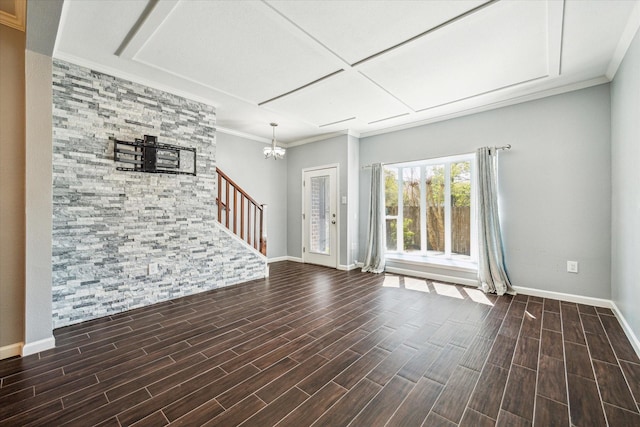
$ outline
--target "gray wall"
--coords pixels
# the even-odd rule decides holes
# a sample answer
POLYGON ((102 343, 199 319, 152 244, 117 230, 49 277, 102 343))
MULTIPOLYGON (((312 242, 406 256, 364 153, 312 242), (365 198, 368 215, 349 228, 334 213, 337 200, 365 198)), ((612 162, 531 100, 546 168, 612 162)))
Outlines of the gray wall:
POLYGON ((29 0, 27 3, 27 31, 26 48, 30 51, 51 57, 53 52, 64 0, 29 0))
POLYGON ((53 309, 54 328, 65 325, 264 276, 266 264, 264 257, 251 251, 219 226, 215 218, 215 111, 212 107, 68 63, 55 60, 53 70, 53 309), (197 148, 197 176, 141 173, 115 170, 111 137, 131 141, 146 134, 157 135, 160 142, 197 148), (159 273, 147 274, 147 265, 152 262, 159 264, 159 273))
POLYGON ((51 261, 52 247, 52 54, 62 8, 63 0, 30 0, 27 5, 27 30, 25 60, 26 88, 26 155, 28 160, 26 164, 25 201, 26 205, 25 220, 26 225, 25 248, 25 301, 24 324, 25 345, 23 349, 23 355, 29 355, 53 347, 55 343, 52 332, 52 265, 51 261))
POLYGON ((288 155, 282 160, 265 159, 263 154, 264 143, 226 134, 218 131, 216 135, 217 143, 216 148, 217 166, 259 203, 267 204, 267 255, 270 258, 287 256, 287 167, 288 155))
POLYGON ((348 169, 347 174, 348 184, 347 208, 348 224, 348 239, 346 243, 348 248, 348 255, 347 265, 353 265, 358 262, 359 242, 359 217, 360 213, 359 194, 359 179, 360 175, 359 154, 359 139, 352 136, 348 136, 348 169))
MULTIPOLYGON (((500 174, 499 179, 503 234, 508 272, 515 286, 602 298, 610 298, 610 239, 611 199, 610 108, 609 85, 595 87, 428 125, 360 139, 360 161, 362 165, 378 162, 388 163, 437 157, 473 152, 477 147, 513 144, 512 151, 500 153, 500 174), (566 273, 566 260, 579 261, 580 274, 566 273)), ((360 183, 360 245, 362 259, 365 237, 369 179, 368 171, 362 171, 360 183)))
POLYGON ((25 336, 25 354, 31 352, 31 344, 49 339, 53 340, 52 331, 52 293, 51 289, 52 277, 52 100, 52 60, 50 56, 26 50, 26 150, 28 161, 26 165, 26 277, 25 336))
POLYGON ((339 171, 338 188, 340 208, 340 255, 338 263, 346 266, 348 261, 347 242, 347 207, 341 204, 342 196, 348 196, 348 165, 347 134, 336 137, 287 149, 287 201, 288 211, 287 218, 288 222, 287 243, 288 256, 302 258, 302 234, 302 169, 333 164, 339 164, 339 171))
POLYGON ((612 123, 612 236, 612 299, 624 316, 637 337, 640 337, 640 312, 637 305, 640 300, 640 271, 638 264, 640 249, 640 176, 638 172, 640 166, 640 33, 637 33, 611 85, 612 123))

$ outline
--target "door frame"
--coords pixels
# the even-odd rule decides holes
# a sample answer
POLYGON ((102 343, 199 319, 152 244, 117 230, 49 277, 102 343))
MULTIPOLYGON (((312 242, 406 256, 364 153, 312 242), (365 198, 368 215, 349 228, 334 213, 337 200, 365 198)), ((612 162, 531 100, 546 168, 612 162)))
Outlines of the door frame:
POLYGON ((339 269, 340 265, 340 248, 341 244, 340 237, 341 220, 340 213, 340 170, 339 163, 332 163, 302 169, 301 174, 301 188, 302 192, 301 203, 302 201, 300 218, 301 220, 301 258, 303 263, 305 263, 305 254, 304 250, 305 246, 305 219, 302 217, 305 213, 305 202, 306 192, 304 182, 306 172, 326 169, 335 168, 336 172, 336 201, 335 199, 336 209, 336 269, 339 269))

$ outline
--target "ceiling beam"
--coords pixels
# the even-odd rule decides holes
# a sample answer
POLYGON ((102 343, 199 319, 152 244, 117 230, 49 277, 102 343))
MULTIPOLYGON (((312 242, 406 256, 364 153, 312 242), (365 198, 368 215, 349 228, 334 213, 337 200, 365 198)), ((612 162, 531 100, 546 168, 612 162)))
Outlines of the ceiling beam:
POLYGON ((412 37, 395 45, 373 54, 350 65, 354 68, 379 56, 384 55, 414 41, 429 35, 454 23, 485 9, 485 8, 498 2, 500 0, 489 0, 489 1, 467 11, 444 22, 438 25, 412 37))
POLYGON ((548 59, 548 73, 549 77, 558 77, 561 73, 561 68, 564 22, 564 8, 565 2, 564 1, 547 1, 547 13, 548 37, 547 41, 548 59))
POLYGON ((121 57, 129 59, 133 59, 143 46, 150 39, 160 26, 170 15, 180 0, 150 0, 138 19, 126 36, 114 54, 121 57))

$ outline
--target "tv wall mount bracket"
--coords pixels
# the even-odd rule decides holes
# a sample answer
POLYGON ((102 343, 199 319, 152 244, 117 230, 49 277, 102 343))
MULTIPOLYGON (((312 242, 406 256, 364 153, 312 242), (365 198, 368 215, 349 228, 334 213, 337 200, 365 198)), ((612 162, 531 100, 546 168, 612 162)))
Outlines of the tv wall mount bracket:
POLYGON ((117 165, 116 169, 122 171, 191 175, 196 176, 196 148, 187 148, 158 142, 156 136, 148 135, 144 135, 143 139, 136 138, 133 142, 114 139, 114 159, 117 165))

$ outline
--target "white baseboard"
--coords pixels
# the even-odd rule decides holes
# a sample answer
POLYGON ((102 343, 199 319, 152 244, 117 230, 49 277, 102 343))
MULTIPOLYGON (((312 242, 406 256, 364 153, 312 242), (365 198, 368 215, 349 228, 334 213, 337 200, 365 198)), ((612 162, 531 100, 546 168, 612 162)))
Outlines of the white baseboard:
POLYGON ((281 256, 277 257, 273 257, 268 259, 267 262, 270 263, 285 261, 290 261, 299 263, 303 263, 303 259, 298 257, 288 256, 281 256))
MULTIPOLYGON (((640 357, 640 341, 633 331, 624 317, 613 301, 605 299, 537 289, 518 286, 514 286, 514 290, 521 294, 540 297, 601 307, 611 309, 620 323, 636 352, 640 357)), ((478 281, 471 279, 466 279, 453 276, 442 275, 393 267, 386 267, 385 271, 391 273, 424 278, 441 281, 476 287, 478 286, 478 281)), ((303 263, 303 258, 287 256, 270 259, 269 262, 285 261, 284 260, 303 263)), ((340 265, 336 268, 346 271, 363 267, 362 261, 351 265, 340 265)))
POLYGON ((385 272, 409 276, 424 278, 434 280, 447 282, 470 286, 477 287, 478 285, 477 280, 461 278, 452 276, 443 275, 420 271, 404 269, 400 268, 392 267, 386 267, 385 272))
POLYGON ((611 308, 622 327, 627 337, 631 343, 637 355, 640 357, 640 341, 633 331, 623 315, 615 303, 616 302, 611 301, 611 308))
MULTIPOLYGON (((280 256, 282 257, 277 257, 269 258, 267 263, 271 263, 283 261, 290 261, 299 263, 303 263, 304 262, 303 258, 296 257, 290 256, 280 256)), ((336 267, 338 270, 349 271, 358 268, 358 264, 352 264, 350 265, 339 265, 336 267)))
MULTIPOLYGON (((304 260, 301 258, 290 256, 282 256, 280 257, 269 258, 269 265, 273 262, 286 261, 304 263, 304 260)), ((338 270, 349 271, 354 270, 359 267, 357 263, 348 265, 338 264, 337 268, 338 270)), ((359 264, 362 266, 362 263, 359 264)))
MULTIPOLYGON (((290 261, 300 263, 304 263, 303 258, 296 257, 290 256, 282 256, 278 257, 268 258, 268 263, 271 263, 283 261, 290 261)), ((338 265, 336 268, 343 271, 349 271, 358 268, 358 264, 352 264, 350 265, 338 265)))
POLYGON ((346 271, 350 271, 358 268, 357 264, 352 264, 348 265, 338 265, 337 268, 339 270, 346 271))
POLYGON ((0 360, 5 359, 11 357, 18 356, 22 355, 23 342, 18 342, 20 343, 16 343, 1 347, 0 348, 0 360))
POLYGON ((519 293, 527 295, 545 298, 555 299, 563 301, 583 304, 607 308, 612 308, 612 301, 607 299, 597 298, 551 291, 537 289, 517 286, 513 286, 514 290, 519 293))
POLYGON ((30 343, 25 344, 22 350, 22 355, 26 356, 50 349, 55 347, 55 339, 52 335, 51 337, 43 339, 30 343))
POLYGON ((268 258, 268 263, 278 262, 285 261, 290 261, 300 263, 304 263, 303 258, 299 257, 287 256, 282 256, 278 257, 268 258))
MULTIPOLYGON (((640 357, 640 341, 615 303, 611 300, 558 292, 537 289, 517 286, 513 286, 515 291, 520 294, 553 299, 569 302, 577 303, 611 309, 620 323, 626 335, 638 356, 640 357)), ((410 270, 401 269, 393 267, 386 267, 386 272, 410 276, 419 277, 477 287, 477 282, 473 280, 435 274, 410 270)))
POLYGON ((636 353, 640 358, 640 341, 626 320, 623 314, 612 300, 583 296, 579 295, 562 293, 551 291, 540 290, 531 288, 513 286, 518 293, 526 295, 555 299, 563 301, 578 303, 611 309, 619 322, 636 353))

